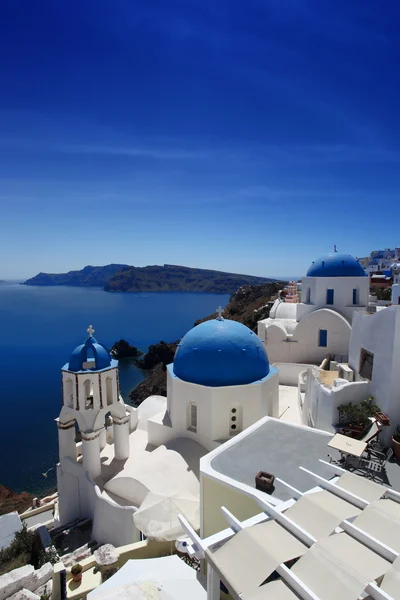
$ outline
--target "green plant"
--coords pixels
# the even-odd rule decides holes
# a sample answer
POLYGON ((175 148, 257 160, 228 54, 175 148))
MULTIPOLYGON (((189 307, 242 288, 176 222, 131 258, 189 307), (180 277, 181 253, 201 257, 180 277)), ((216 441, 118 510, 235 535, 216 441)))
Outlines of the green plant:
POLYGON ((82 572, 82 568, 81 564, 77 563, 78 564, 74 564, 71 568, 71 574, 74 575, 78 575, 82 572))
POLYGON ((367 424, 370 417, 373 417, 376 412, 380 412, 380 407, 374 402, 375 398, 369 395, 368 399, 364 400, 358 404, 354 404, 351 402, 345 405, 340 405, 338 408, 339 413, 344 416, 344 420, 348 423, 356 426, 363 427, 367 424))
POLYGON ((51 593, 47 591, 47 586, 46 586, 44 591, 40 596, 40 600, 51 600, 51 593))
POLYGON ((392 437, 393 437, 393 440, 399 443, 400 443, 400 425, 398 425, 395 432, 394 433, 392 437))
POLYGON ((28 530, 26 524, 24 523, 20 531, 16 533, 13 542, 6 548, 0 550, 0 575, 5 573, 15 568, 28 564, 31 560, 34 536, 32 532, 28 530))

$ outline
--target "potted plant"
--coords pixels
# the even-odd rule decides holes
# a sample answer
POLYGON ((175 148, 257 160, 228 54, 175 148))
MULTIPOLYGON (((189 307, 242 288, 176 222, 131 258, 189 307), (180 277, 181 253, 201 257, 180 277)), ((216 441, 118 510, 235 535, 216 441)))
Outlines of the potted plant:
POLYGON ((71 572, 73 580, 73 581, 77 582, 81 581, 82 577, 82 573, 83 569, 81 565, 79 563, 72 565, 71 572))
POLYGON ((392 442, 394 454, 398 462, 399 460, 400 462, 400 425, 398 425, 392 437, 392 442))

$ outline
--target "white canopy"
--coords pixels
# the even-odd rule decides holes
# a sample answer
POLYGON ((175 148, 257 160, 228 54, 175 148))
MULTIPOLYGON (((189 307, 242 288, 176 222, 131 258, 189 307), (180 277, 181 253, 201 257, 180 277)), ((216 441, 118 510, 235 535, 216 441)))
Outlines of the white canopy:
POLYGON ((183 491, 182 494, 176 493, 175 495, 165 496, 161 494, 149 493, 133 517, 136 527, 147 537, 160 541, 172 541, 184 535, 185 533, 178 519, 178 515, 183 515, 191 524, 196 531, 200 526, 200 506, 199 499, 183 491))
POLYGON ((206 600, 206 591, 198 580, 196 571, 187 565, 175 555, 159 558, 130 560, 112 577, 88 594, 88 600, 189 600, 206 600))

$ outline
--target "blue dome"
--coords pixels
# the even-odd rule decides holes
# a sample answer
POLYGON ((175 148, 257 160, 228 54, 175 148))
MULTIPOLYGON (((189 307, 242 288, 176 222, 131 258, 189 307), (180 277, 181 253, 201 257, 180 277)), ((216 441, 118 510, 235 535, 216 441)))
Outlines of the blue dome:
POLYGON ((216 387, 248 384, 262 379, 269 374, 269 364, 267 354, 261 340, 252 331, 242 324, 232 320, 214 319, 200 324, 192 329, 182 338, 175 355, 173 366, 173 371, 176 376, 184 381, 207 386, 216 387))
POLYGON ((98 343, 96 339, 92 336, 91 336, 86 339, 85 343, 77 346, 71 355, 67 369, 75 372, 85 370, 95 371, 104 369, 111 366, 111 356, 104 346, 98 343), (89 360, 92 364, 89 368, 84 366, 89 360))
POLYGON ((364 269, 358 261, 352 255, 335 252, 321 257, 312 263, 307 272, 307 277, 365 277, 366 273, 364 269))

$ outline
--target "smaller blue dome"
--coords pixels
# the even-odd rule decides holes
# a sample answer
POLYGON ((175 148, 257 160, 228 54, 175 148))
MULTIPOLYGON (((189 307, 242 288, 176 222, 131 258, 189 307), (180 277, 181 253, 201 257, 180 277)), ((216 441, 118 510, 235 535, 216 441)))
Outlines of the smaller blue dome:
POLYGON ((75 348, 71 355, 67 369, 74 372, 85 370, 95 371, 104 369, 111 366, 111 356, 104 346, 98 343, 96 339, 92 336, 89 336, 84 343, 75 348), (86 362, 91 362, 92 366, 88 368, 84 366, 86 362))
POLYGON ((173 366, 173 372, 179 378, 188 382, 213 387, 217 387, 249 384, 262 379, 269 374, 269 364, 266 350, 257 335, 244 325, 235 321, 222 319, 214 319, 202 323, 192 329, 182 338, 175 355, 173 366))
POLYGON ((323 256, 314 261, 307 271, 307 277, 366 277, 366 272, 356 258, 348 254, 334 252, 334 253, 323 256))

